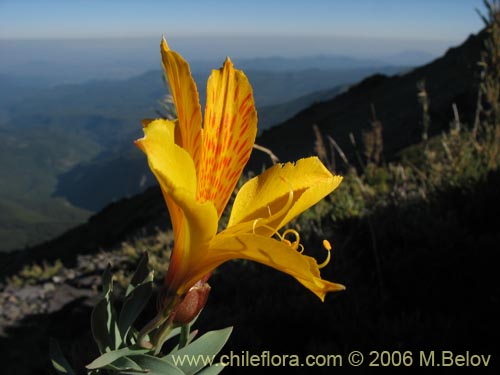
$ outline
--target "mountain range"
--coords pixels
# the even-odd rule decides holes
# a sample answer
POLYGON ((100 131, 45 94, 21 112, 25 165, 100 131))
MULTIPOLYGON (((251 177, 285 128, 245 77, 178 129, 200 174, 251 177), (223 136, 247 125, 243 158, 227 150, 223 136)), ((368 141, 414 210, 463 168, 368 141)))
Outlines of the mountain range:
MULTIPOLYGON (((154 183, 141 154, 133 145, 133 140, 141 136, 140 120, 144 118, 157 117, 162 108, 159 103, 166 95, 161 71, 156 70, 123 80, 95 80, 84 83, 54 85, 46 76, 19 76, 0 74, 0 133, 3 139, 0 149, 0 252, 32 245, 55 236, 87 219, 90 215, 111 202, 140 192, 154 183)), ((408 68, 391 66, 379 67, 346 67, 324 70, 305 64, 304 69, 284 71, 248 70, 247 74, 253 85, 262 129, 281 122, 313 103, 331 98, 350 84, 378 71, 391 74, 408 68)), ((201 101, 204 101, 206 80, 211 70, 193 74, 199 88, 201 101)), ((297 62, 289 63, 284 59, 284 66, 297 66, 297 62)))
MULTIPOLYGON (((0 73, 14 77, 52 86, 71 83, 84 83, 90 80, 130 79, 146 71, 160 69, 159 52, 160 38, 110 39, 102 39, 16 40, 0 39, 0 73)), ((403 50, 398 53, 372 51, 371 57, 349 56, 340 54, 334 44, 325 43, 321 55, 317 53, 318 48, 309 49, 307 44, 318 44, 318 40, 313 38, 292 38, 281 41, 279 50, 275 48, 263 53, 268 57, 248 57, 254 55, 243 44, 250 43, 265 51, 266 39, 260 41, 229 37, 225 42, 220 38, 216 41, 202 38, 172 39, 172 48, 183 47, 179 51, 189 60, 193 72, 205 74, 221 65, 225 56, 229 55, 237 67, 248 70, 288 72, 315 69, 325 70, 366 68, 396 66, 415 66, 431 61, 435 56, 429 53, 416 50, 403 50), (305 55, 299 56, 300 50, 305 55), (217 41, 220 45, 216 47, 217 41)))
MULTIPOLYGON (((376 110, 376 115, 383 125, 384 139, 384 154, 387 159, 399 157, 397 152, 421 140, 421 112, 417 98, 417 83, 424 80, 430 99, 431 134, 438 134, 448 128, 453 117, 452 104, 457 107, 462 123, 472 123, 477 96, 478 62, 483 44, 484 32, 477 35, 471 35, 461 46, 451 49, 442 57, 426 65, 392 77, 376 74, 346 89, 331 99, 313 104, 288 120, 263 132, 257 139, 257 143, 271 149, 283 161, 294 160, 314 153, 314 133, 311 125, 316 124, 322 133, 334 138, 350 159, 355 154, 349 134, 359 141, 362 131, 370 126, 371 104, 376 110)), ((21 252, 14 252, 6 256, 5 264, 14 269, 13 264, 22 264, 33 259, 52 259, 74 257, 66 249, 74 249, 79 253, 91 252, 101 247, 108 247, 141 233, 146 229, 165 228, 169 223, 162 196, 157 187, 151 187, 143 193, 116 201, 90 218, 88 222, 75 228, 59 237, 21 252)), ((267 155, 254 152, 249 163, 249 169, 261 170, 263 164, 269 163, 267 155)), ((111 156, 107 170, 130 165, 111 156)), ((96 165, 96 179, 102 178, 96 165)), ((82 185, 94 192, 89 185, 82 185)), ((142 159, 137 159, 138 166, 142 159)), ((127 174, 122 169, 120 174, 127 174)))

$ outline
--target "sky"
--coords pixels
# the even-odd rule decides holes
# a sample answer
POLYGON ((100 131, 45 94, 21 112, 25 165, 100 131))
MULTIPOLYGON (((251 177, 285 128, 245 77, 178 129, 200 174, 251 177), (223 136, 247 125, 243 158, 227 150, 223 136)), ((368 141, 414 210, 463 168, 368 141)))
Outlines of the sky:
MULTIPOLYGON (((163 34, 172 47, 190 59, 205 59, 222 58, 227 55, 242 57, 284 56, 305 56, 321 54, 332 54, 371 58, 408 51, 421 51, 437 57, 450 47, 462 43, 469 34, 479 31, 484 25, 474 9, 484 9, 483 0, 287 0, 255 0, 249 1, 225 0, 0 0, 0 53, 6 40, 84 39, 101 40, 113 38, 126 42, 114 43, 112 48, 101 47, 103 54, 126 44, 133 55, 140 56, 158 45, 163 34)), ((8 52, 11 65, 27 58, 31 50, 18 43, 19 49, 2 50, 8 52)), ((83 59, 86 49, 75 42, 73 48, 79 48, 83 59)), ((50 56, 50 47, 38 44, 50 56)))
POLYGON ((0 0, 0 38, 71 38, 94 37, 139 37, 166 34, 189 36, 226 34, 251 36, 262 35, 295 35, 368 37, 387 38, 405 38, 458 41, 482 26, 474 8, 482 8, 482 0, 332 0, 280 0, 249 1, 223 0, 116 0, 0 0))

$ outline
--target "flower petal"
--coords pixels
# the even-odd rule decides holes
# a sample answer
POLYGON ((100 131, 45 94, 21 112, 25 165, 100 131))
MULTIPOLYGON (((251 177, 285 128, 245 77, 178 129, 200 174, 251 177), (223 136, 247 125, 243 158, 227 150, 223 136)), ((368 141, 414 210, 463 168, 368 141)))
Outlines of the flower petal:
POLYGON ((234 69, 232 62, 228 58, 221 69, 212 72, 207 85, 207 96, 204 122, 202 155, 199 166, 198 194, 197 199, 201 201, 209 200, 214 202, 220 217, 250 156, 257 131, 257 118, 251 86, 243 72, 234 69))
POLYGON ((182 211, 184 215, 185 221, 180 234, 175 238, 174 247, 171 258, 175 258, 174 262, 171 260, 165 281, 171 291, 180 296, 186 292, 199 280, 206 274, 202 275, 197 279, 191 282, 187 281, 187 276, 206 256, 210 242, 216 234, 218 226, 218 218, 216 210, 212 202, 209 201, 202 203, 197 202, 192 195, 183 190, 179 190, 172 197, 175 202, 182 211))
MULTIPOLYGON (((188 153, 174 143, 176 123, 166 120, 158 119, 156 120, 143 120, 144 138, 136 141, 135 143, 140 149, 146 153, 151 170, 155 175, 159 183, 168 208, 173 228, 175 238, 181 238, 184 224, 184 216, 182 211, 172 199, 172 194, 175 189, 181 188, 190 192, 195 197, 196 181, 196 174, 192 160, 188 153)), ((175 266, 176 258, 171 259, 175 266)))
POLYGON ((177 143, 189 153, 194 161, 196 166, 200 157, 201 137, 201 128, 202 122, 201 109, 198 92, 190 71, 189 64, 177 52, 171 51, 164 37, 161 44, 161 53, 163 66, 168 78, 178 117, 179 127, 175 130, 178 132, 177 143))
POLYGON ((310 290, 323 301, 326 293, 346 289, 342 285, 330 282, 321 278, 317 262, 314 258, 303 255, 293 249, 282 242, 264 236, 249 234, 242 234, 237 236, 218 234, 210 244, 209 252, 207 257, 203 262, 202 269, 193 269, 190 277, 194 280, 199 279, 201 275, 212 270, 224 262, 231 259, 246 259, 258 262, 267 265, 292 276, 308 289, 310 290))
MULTIPOLYGON (((256 233, 261 234, 272 235, 273 231, 269 227, 277 230, 283 226, 301 213, 315 204, 338 187, 342 179, 342 176, 333 176, 316 156, 299 160, 295 163, 277 164, 260 175, 246 182, 237 194, 228 224, 228 232, 240 231, 238 224, 245 223, 248 231, 249 224, 258 220, 272 220, 265 223, 267 227, 259 227, 256 233)), ((255 224, 252 228, 255 232, 255 224)))
POLYGON ((181 284, 187 271, 197 259, 204 256, 209 242, 216 233, 218 222, 217 212, 211 202, 200 203, 196 202, 196 173, 193 161, 190 156, 185 150, 174 143, 175 133, 175 123, 161 119, 149 122, 144 126, 145 137, 136 141, 137 146, 146 153, 150 167, 158 180, 167 204, 173 225, 175 241, 166 281, 174 288, 181 284))
POLYGON ((147 155, 149 165, 158 180, 163 192, 169 195, 177 189, 181 188, 190 193, 194 199, 196 190, 196 173, 193 160, 189 154, 182 148, 175 144, 175 130, 176 124, 172 121, 161 119, 145 122, 143 128, 145 136, 134 143, 147 155))

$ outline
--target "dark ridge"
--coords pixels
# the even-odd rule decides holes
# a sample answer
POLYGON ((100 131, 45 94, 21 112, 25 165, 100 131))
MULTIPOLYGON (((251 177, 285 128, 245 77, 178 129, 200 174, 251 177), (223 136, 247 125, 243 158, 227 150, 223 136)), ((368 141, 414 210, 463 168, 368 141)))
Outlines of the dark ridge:
MULTIPOLYGON (((486 33, 483 31, 476 35, 472 35, 461 45, 450 49, 441 57, 423 66, 401 75, 395 75, 390 77, 378 74, 367 78, 331 100, 313 105, 281 124, 263 132, 257 139, 257 143, 270 149, 284 162, 312 155, 314 142, 313 124, 317 124, 323 134, 332 136, 347 155, 352 157, 354 151, 348 136, 353 133, 360 149, 362 130, 369 128, 371 115, 371 105, 374 105, 378 119, 383 123, 384 151, 386 159, 393 159, 401 149, 420 141, 421 129, 421 117, 420 106, 417 100, 417 82, 424 80, 430 100, 430 110, 431 122, 430 135, 434 135, 448 129, 453 116, 452 108, 453 102, 457 105, 462 122, 472 124, 477 97, 479 70, 477 65, 486 33)), ((255 153, 249 165, 249 169, 260 169, 263 163, 269 165, 269 159, 263 154, 255 153)))

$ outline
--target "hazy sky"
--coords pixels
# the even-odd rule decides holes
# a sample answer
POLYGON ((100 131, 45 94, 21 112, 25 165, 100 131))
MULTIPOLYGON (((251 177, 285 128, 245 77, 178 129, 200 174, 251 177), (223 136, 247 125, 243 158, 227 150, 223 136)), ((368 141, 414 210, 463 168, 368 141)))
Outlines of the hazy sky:
POLYGON ((147 36, 170 33, 180 35, 221 34, 230 33, 234 35, 283 35, 352 36, 394 38, 418 38, 457 41, 481 27, 481 23, 474 9, 482 6, 482 0, 323 0, 290 0, 286 1, 266 0, 241 1, 229 0, 116 0, 0 0, 0 37, 5 38, 116 37, 147 36))
POLYGON ((475 10, 483 8, 482 0, 303 0, 254 0, 250 1, 224 0, 48 0, 0 0, 0 39, 93 38, 150 38, 157 44, 163 34, 171 41, 182 40, 187 42, 174 44, 176 49, 198 59, 213 49, 239 56, 288 54, 302 55, 336 50, 339 54, 364 55, 369 56, 379 53, 393 53, 403 50, 420 50, 437 55, 442 53, 450 46, 461 43, 470 33, 477 32, 483 25, 475 10))

